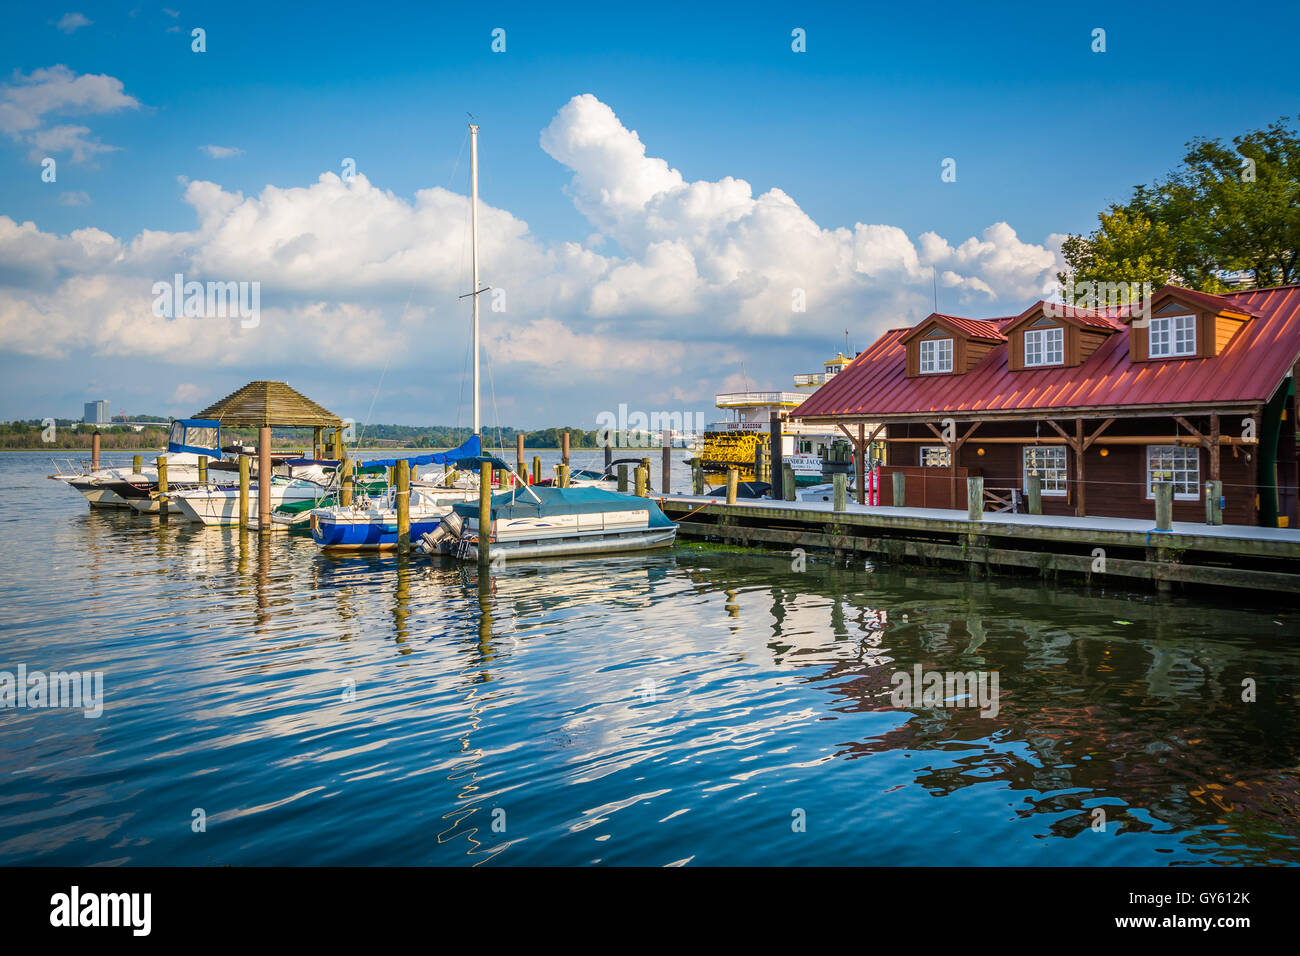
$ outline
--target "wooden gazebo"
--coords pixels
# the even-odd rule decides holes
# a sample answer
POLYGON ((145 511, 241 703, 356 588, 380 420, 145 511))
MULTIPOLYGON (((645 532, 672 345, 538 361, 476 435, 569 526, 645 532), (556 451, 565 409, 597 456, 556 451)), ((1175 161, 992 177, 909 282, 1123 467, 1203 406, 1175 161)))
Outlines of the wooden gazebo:
MULTIPOLYGON (((276 381, 253 381, 196 414, 195 418, 216 420, 226 427, 254 427, 259 429, 258 448, 258 474, 267 478, 272 474, 270 443, 272 427, 313 427, 313 454, 320 457, 323 429, 332 428, 335 457, 341 459, 343 455, 342 434, 342 419, 284 383, 276 381)), ((258 525, 261 530, 270 528, 271 489, 270 480, 258 480, 258 525)))

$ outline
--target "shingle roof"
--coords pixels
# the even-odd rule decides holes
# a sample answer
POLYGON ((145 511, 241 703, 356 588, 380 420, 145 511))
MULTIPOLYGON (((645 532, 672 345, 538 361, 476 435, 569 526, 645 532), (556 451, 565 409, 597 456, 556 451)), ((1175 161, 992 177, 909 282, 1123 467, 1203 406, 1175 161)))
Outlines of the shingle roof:
POLYGON ((248 384, 193 416, 202 419, 215 419, 229 427, 259 427, 272 425, 290 427, 337 427, 343 423, 340 418, 281 381, 256 381, 248 384))

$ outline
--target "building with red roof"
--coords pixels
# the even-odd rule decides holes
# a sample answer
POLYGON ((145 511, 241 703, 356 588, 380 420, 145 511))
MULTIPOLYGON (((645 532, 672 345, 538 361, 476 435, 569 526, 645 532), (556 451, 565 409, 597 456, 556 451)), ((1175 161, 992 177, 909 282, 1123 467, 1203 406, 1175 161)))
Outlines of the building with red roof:
POLYGON ((1295 525, 1297 473, 1294 372, 1300 357, 1300 285, 1216 295, 1166 285, 1140 310, 1119 308, 1092 310, 1038 302, 1014 317, 974 319, 935 313, 910 328, 891 329, 789 415, 806 423, 836 425, 856 443, 854 425, 868 425, 886 443, 887 469, 907 474, 907 505, 963 507, 966 476, 982 475, 989 496, 1013 501, 1026 491, 1030 474, 1041 479, 1043 513, 1133 517, 1153 515, 1153 481, 1173 482, 1175 521, 1205 520, 1205 483, 1221 481, 1226 523, 1295 525))

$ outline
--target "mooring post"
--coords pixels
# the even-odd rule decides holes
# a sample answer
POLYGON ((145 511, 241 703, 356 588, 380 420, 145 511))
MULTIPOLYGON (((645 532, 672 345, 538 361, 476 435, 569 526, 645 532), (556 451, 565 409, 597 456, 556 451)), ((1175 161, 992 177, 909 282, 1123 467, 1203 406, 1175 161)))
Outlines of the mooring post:
POLYGON ((271 427, 263 426, 259 429, 258 500, 258 532, 266 532, 270 530, 272 464, 271 463, 271 427))
POLYGON ((570 473, 570 469, 567 463, 561 463, 557 469, 557 478, 558 486, 562 488, 569 488, 570 473))
POLYGON ((734 468, 729 468, 727 473, 726 500, 726 504, 735 504, 737 499, 738 479, 738 469, 734 468))
POLYGON ((627 493, 628 487, 628 472, 626 462, 618 465, 617 474, 617 491, 620 493, 627 493))
POLYGON ((967 490, 968 520, 973 521, 982 521, 984 506, 984 479, 981 475, 967 478, 967 490))
POLYGON ((661 481, 661 488, 664 495, 671 494, 671 430, 664 430, 662 434, 661 481))
POLYGON ((396 486, 397 534, 398 539, 397 544, 399 553, 408 553, 410 545, 410 518, 409 514, 410 480, 409 466, 407 461, 399 460, 396 467, 396 486))
POLYGON ((833 476, 833 510, 837 512, 841 512, 846 510, 847 502, 847 475, 842 472, 836 472, 833 476))
POLYGON ((561 451, 562 462, 566 467, 570 462, 570 433, 566 429, 562 434, 561 451))
POLYGON ((703 463, 703 459, 697 456, 691 459, 692 475, 692 490, 694 495, 703 495, 705 492, 705 473, 703 463))
POLYGON ((207 469, 208 461, 208 456, 199 456, 198 463, 198 480, 201 485, 206 485, 208 481, 208 473, 207 469))
POLYGON ((604 473, 608 473, 612 463, 613 450, 610 438, 607 436, 604 445, 604 473))
POLYGON ((1152 485, 1154 494, 1156 529, 1164 531, 1170 531, 1172 526, 1173 485, 1170 481, 1154 481, 1152 485))
POLYGON ((101 444, 101 432, 97 429, 92 433, 91 456, 91 473, 98 471, 100 466, 101 444))
POLYGON ((1205 485, 1205 501, 1206 523, 1212 525, 1221 525, 1223 521, 1222 508, 1222 481, 1207 481, 1205 485))
POLYGON ((782 467, 782 480, 781 484, 784 501, 795 501, 797 487, 793 467, 789 462, 783 462, 782 467))
POLYGON ((753 463, 752 469, 754 482, 759 482, 763 481, 762 475, 763 459, 763 453, 762 440, 760 439, 755 441, 753 463))
POLYGON ((323 458, 322 451, 322 438, 323 430, 322 426, 313 426, 313 435, 312 456, 313 460, 320 460, 323 458))
POLYGON ((1030 474, 1027 479, 1028 503, 1029 513, 1035 515, 1042 515, 1042 479, 1040 475, 1034 474, 1030 474))
POLYGON ((891 475, 892 485, 892 505, 895 507, 905 507, 906 495, 906 474, 900 471, 896 471, 891 475))
POLYGON ((648 491, 649 471, 645 466, 638 466, 635 470, 634 480, 635 478, 635 495, 639 497, 645 497, 648 491))
POLYGON ((143 460, 141 455, 134 455, 132 462, 132 474, 140 474, 142 470, 142 466, 143 460))
POLYGON ((158 490, 160 506, 160 518, 165 520, 168 514, 166 494, 168 490, 167 459, 165 455, 159 455, 156 461, 156 465, 158 474, 158 490))
POLYGON ((649 457, 641 458, 641 466, 645 469, 647 488, 650 486, 650 481, 651 469, 650 467, 651 461, 649 457))
POLYGON ((784 495, 784 477, 785 473, 781 413, 775 411, 770 413, 769 420, 769 468, 771 476, 770 481, 772 487, 770 496, 774 499, 781 499, 784 495))
POLYGON ((480 466, 480 486, 478 528, 478 545, 477 554, 480 568, 486 567, 490 559, 489 553, 491 532, 492 465, 484 462, 480 466))
POLYGON ((516 436, 517 464, 516 470, 520 475, 527 476, 524 442, 524 435, 521 433, 516 436))
POLYGON ((351 506, 353 502, 353 479, 354 461, 345 457, 342 461, 342 475, 339 501, 342 506, 351 506))
POLYGON ((336 427, 333 434, 334 458, 337 461, 342 462, 345 456, 343 437, 343 431, 341 427, 336 427))
POLYGON ((250 467, 250 460, 247 455, 239 454, 239 479, 240 483, 239 502, 239 527, 243 530, 248 529, 249 519, 250 467))
POLYGON ((532 482, 535 484, 541 480, 541 461, 540 456, 534 455, 532 461, 532 482))

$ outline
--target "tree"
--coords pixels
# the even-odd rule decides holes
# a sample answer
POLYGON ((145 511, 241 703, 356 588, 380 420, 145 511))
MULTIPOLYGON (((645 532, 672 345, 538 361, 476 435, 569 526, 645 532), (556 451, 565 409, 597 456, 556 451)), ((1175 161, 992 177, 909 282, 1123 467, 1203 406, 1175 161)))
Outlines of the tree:
POLYGON ((1235 136, 1231 147, 1216 139, 1196 139, 1190 142, 1182 164, 1161 181, 1135 188, 1131 199, 1099 214, 1099 228, 1088 236, 1069 236, 1062 247, 1068 270, 1058 276, 1063 281, 1150 281, 1156 286, 1169 282, 1212 293, 1228 288, 1225 279, 1243 272, 1254 287, 1288 284, 1300 278, 1300 136, 1281 119, 1266 128, 1235 136))

